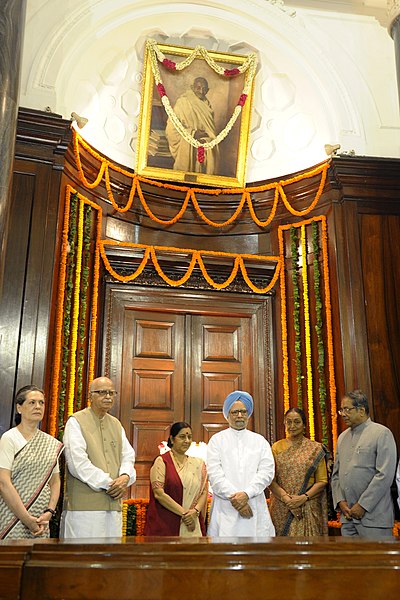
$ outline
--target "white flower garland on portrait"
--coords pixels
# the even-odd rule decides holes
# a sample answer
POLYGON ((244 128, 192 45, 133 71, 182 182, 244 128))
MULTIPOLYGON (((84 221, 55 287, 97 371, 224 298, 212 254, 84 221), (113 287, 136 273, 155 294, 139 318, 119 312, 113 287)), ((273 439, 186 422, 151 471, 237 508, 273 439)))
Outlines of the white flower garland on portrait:
POLYGON ((178 63, 168 59, 160 49, 157 43, 154 39, 149 39, 146 44, 150 59, 151 67, 157 89, 166 112, 173 125, 186 142, 197 149, 197 158, 200 163, 204 162, 205 151, 213 148, 223 141, 232 129, 240 114, 248 96, 255 75, 257 64, 257 57, 255 53, 250 53, 241 65, 232 69, 227 69, 217 64, 204 47, 200 46, 196 46, 191 54, 182 61, 178 63), (190 65, 195 58, 203 58, 214 72, 225 77, 234 77, 239 75, 245 73, 244 87, 232 114, 224 129, 212 140, 206 143, 202 143, 195 139, 185 128, 173 109, 164 87, 159 68, 159 62, 165 67, 171 70, 181 71, 190 65))

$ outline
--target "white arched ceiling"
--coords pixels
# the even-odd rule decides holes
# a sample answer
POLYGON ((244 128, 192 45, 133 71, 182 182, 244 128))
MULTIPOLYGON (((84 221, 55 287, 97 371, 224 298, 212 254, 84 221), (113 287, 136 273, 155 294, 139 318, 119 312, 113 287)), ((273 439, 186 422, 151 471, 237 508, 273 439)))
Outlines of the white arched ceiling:
POLYGON ((283 2, 263 0, 216 0, 212 2, 147 0, 63 0, 54 11, 54 0, 28 0, 20 105, 41 110, 47 107, 66 118, 74 111, 90 120, 81 134, 99 150, 118 162, 133 168, 135 163, 144 45, 149 36, 168 43, 190 46, 201 44, 210 49, 245 54, 255 49, 260 57, 256 81, 247 180, 252 181, 274 178, 311 166, 325 159, 324 144, 340 143, 343 150, 368 155, 399 156, 399 123, 393 43, 383 26, 373 17, 304 9, 284 6, 283 2))

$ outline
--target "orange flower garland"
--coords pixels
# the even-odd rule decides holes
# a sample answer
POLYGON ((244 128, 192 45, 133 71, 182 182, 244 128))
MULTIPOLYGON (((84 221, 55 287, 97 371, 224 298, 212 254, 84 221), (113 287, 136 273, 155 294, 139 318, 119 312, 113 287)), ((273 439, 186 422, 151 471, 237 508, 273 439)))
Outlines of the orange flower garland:
POLYGON ((197 263, 202 273, 209 285, 218 290, 226 288, 236 277, 239 267, 246 283, 254 293, 265 294, 273 288, 278 278, 281 268, 281 258, 274 256, 253 255, 207 251, 202 251, 191 249, 157 246, 149 246, 142 244, 138 244, 108 240, 101 240, 99 243, 101 256, 104 264, 107 270, 115 279, 125 282, 130 282, 137 278, 143 271, 150 257, 157 272, 162 279, 169 285, 175 287, 182 285, 188 281, 197 263), (144 254, 140 264, 133 274, 123 276, 118 274, 111 266, 105 251, 105 246, 114 246, 135 248, 144 250, 144 254), (187 271, 179 280, 173 280, 166 275, 162 270, 156 255, 156 250, 181 254, 184 252, 192 255, 187 271), (248 276, 244 262, 246 258, 254 260, 264 261, 275 261, 277 265, 274 275, 269 284, 264 288, 259 288, 252 283, 248 276), (207 255, 234 258, 234 265, 231 273, 226 281, 220 284, 216 283, 208 274, 202 257, 207 255))
POLYGON ((136 536, 143 536, 146 519, 147 509, 148 505, 148 501, 144 500, 140 500, 137 504, 136 511, 136 536))
POLYGON ((125 501, 124 500, 122 507, 122 536, 125 537, 126 537, 127 529, 127 523, 128 507, 128 503, 125 501))
POLYGON ((321 179, 320 184, 315 197, 313 201, 308 208, 301 211, 298 211, 293 208, 288 201, 286 195, 284 191, 283 186, 293 182, 299 181, 304 178, 302 176, 298 176, 284 182, 279 182, 279 191, 282 198, 284 204, 288 211, 292 214, 298 216, 302 216, 307 214, 313 210, 317 204, 322 194, 325 184, 327 172, 327 167, 321 171, 321 179))
POLYGON ((283 408, 284 414, 290 407, 289 379, 288 358, 288 344, 287 321, 286 285, 285 276, 286 271, 284 267, 285 261, 284 243, 283 234, 283 229, 281 226, 278 230, 279 250, 281 263, 280 284, 281 314, 281 330, 282 352, 283 385, 283 408))
POLYGON ((57 302, 56 300, 57 310, 55 324, 55 330, 54 357, 52 369, 52 378, 51 395, 52 401, 49 407, 49 434, 56 437, 57 427, 58 399, 59 397, 59 378, 61 369, 62 339, 64 308, 65 288, 66 270, 68 251, 68 236, 69 224, 70 204, 71 188, 67 185, 65 200, 64 220, 63 227, 60 264, 58 285, 57 302))
POLYGON ((122 535, 125 536, 127 535, 128 525, 128 507, 134 505, 136 509, 136 529, 135 536, 143 536, 146 519, 147 510, 149 501, 144 499, 139 498, 135 499, 130 498, 123 501, 122 512, 122 535))
POLYGON ((287 338, 286 299, 285 279, 284 275, 285 271, 284 265, 285 261, 283 232, 292 227, 300 227, 308 225, 315 221, 321 221, 322 235, 322 249, 325 302, 326 325, 327 347, 329 375, 329 387, 331 411, 331 428, 333 443, 333 449, 335 452, 337 440, 337 412, 336 391, 333 344, 332 311, 330 293, 330 284, 329 261, 327 235, 327 219, 325 215, 321 215, 307 220, 291 224, 280 226, 278 230, 280 256, 282 261, 281 280, 281 310, 282 344, 283 378, 284 398, 284 410, 286 411, 289 406, 289 382, 288 361, 287 338))
POLYGON ((85 202, 97 210, 96 239, 95 255, 93 269, 93 285, 92 298, 91 321, 90 351, 89 354, 89 368, 88 373, 89 381, 93 380, 95 375, 96 354, 97 344, 97 333, 98 321, 97 317, 98 313, 98 295, 100 276, 100 255, 99 242, 101 235, 102 213, 101 207, 85 198, 85 202))
POLYGON ((83 238, 84 214, 84 202, 80 199, 77 233, 77 249, 75 271, 75 276, 73 300, 73 307, 71 325, 71 338, 70 361, 69 375, 70 377, 68 390, 67 411, 68 418, 74 411, 76 368, 77 340, 78 337, 80 304, 80 293, 82 266, 83 238))
POLYGON ((327 220, 325 216, 321 216, 322 234, 323 263, 324 281, 326 318, 327 322, 327 346, 329 370, 329 383, 330 393, 331 415, 331 422, 333 442, 333 450, 336 451, 337 436, 338 438, 337 427, 337 414, 336 389, 334 363, 333 335, 332 324, 332 312, 330 292, 329 268, 328 261, 327 220))
POLYGON ((136 193, 146 213, 150 219, 159 224, 168 225, 175 223, 180 220, 187 208, 190 199, 196 211, 202 220, 212 227, 221 228, 234 222, 238 217, 247 202, 252 219, 260 227, 267 227, 274 217, 280 196, 288 212, 296 216, 305 216, 315 208, 323 191, 330 162, 325 162, 304 173, 288 179, 253 187, 221 189, 200 188, 181 186, 160 182, 137 176, 133 173, 114 164, 97 152, 74 130, 73 135, 73 141, 74 153, 79 176, 82 184, 91 189, 99 185, 104 175, 107 194, 112 205, 117 212, 124 213, 131 208, 136 193), (154 187, 178 191, 185 193, 185 198, 181 208, 172 219, 164 220, 157 217, 150 209, 144 197, 140 182, 144 182, 154 187), (235 195, 241 195, 241 199, 232 216, 223 223, 213 221, 204 214, 196 198, 196 193, 212 196, 216 196, 224 194, 235 195), (313 177, 320 174, 321 180, 315 197, 310 206, 300 211, 296 210, 290 203, 284 190, 285 186, 313 177), (132 180, 128 200, 124 207, 120 207, 114 198, 111 187, 109 168, 120 173, 132 180), (261 192, 274 189, 274 201, 269 217, 263 221, 257 218, 251 197, 251 193, 261 192), (94 182, 90 183, 84 173, 79 152, 80 145, 102 164, 94 182))
MULTIPOLYGON (((67 258, 68 254, 68 238, 70 207, 70 198, 73 193, 80 199, 78 229, 77 233, 78 239, 74 291, 74 306, 71 324, 71 360, 69 372, 70 376, 68 391, 67 414, 71 414, 74 409, 75 372, 77 339, 79 324, 79 301, 83 236, 83 224, 84 204, 90 205, 98 211, 96 233, 96 240, 100 239, 102 210, 100 206, 92 202, 84 196, 80 194, 67 184, 66 192, 62 241, 57 300, 57 310, 55 322, 55 332, 54 359, 52 373, 51 396, 53 400, 49 409, 49 433, 54 436, 57 434, 57 415, 59 408, 59 392, 62 352, 64 306, 67 258)), ((97 313, 98 293, 100 258, 97 241, 93 271, 93 282, 91 332, 89 362, 89 378, 93 380, 96 355, 97 313)))
POLYGON ((305 226, 304 223, 301 227, 301 239, 302 261, 303 300, 304 324, 304 333, 306 353, 307 388, 308 410, 308 416, 310 439, 315 440, 315 427, 313 401, 313 378, 311 358, 311 343, 310 320, 309 293, 307 266, 307 247, 305 226))

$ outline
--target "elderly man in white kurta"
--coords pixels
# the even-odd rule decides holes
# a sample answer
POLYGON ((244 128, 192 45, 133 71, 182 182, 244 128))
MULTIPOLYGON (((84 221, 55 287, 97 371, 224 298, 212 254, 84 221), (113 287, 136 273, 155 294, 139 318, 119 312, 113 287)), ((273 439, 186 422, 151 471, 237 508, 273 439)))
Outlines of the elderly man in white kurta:
POLYGON ((67 422, 63 438, 67 463, 66 478, 66 493, 64 499, 64 509, 61 520, 60 538, 81 538, 122 537, 122 498, 126 489, 137 479, 134 467, 135 453, 128 441, 124 430, 119 420, 108 414, 113 405, 116 394, 113 382, 105 377, 99 377, 90 384, 90 407, 73 414, 67 422))
MULTIPOLYGON (((174 111, 187 133, 202 144, 212 141, 216 136, 214 113, 210 103, 206 96, 209 89, 207 79, 198 76, 194 81, 191 89, 181 95, 177 100, 174 106, 174 111)), ((174 159, 174 169, 189 172, 197 172, 217 175, 218 171, 219 150, 218 146, 205 151, 204 163, 200 163, 197 158, 197 149, 189 144, 176 129, 172 121, 168 119, 165 131, 171 154, 174 159)))
POLYGON ((208 443, 207 460, 207 468, 209 480, 213 490, 213 497, 208 535, 222 537, 268 537, 276 534, 268 509, 264 492, 274 478, 274 460, 270 445, 263 436, 246 429, 248 421, 253 411, 253 398, 245 391, 234 391, 225 398, 223 413, 229 424, 229 428, 215 434, 208 443))

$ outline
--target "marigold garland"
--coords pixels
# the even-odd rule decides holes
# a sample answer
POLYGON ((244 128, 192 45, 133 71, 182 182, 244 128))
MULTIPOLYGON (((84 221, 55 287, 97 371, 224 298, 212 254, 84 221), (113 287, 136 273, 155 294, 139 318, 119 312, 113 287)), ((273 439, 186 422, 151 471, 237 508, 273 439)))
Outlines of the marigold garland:
MULTIPOLYGON (((58 431, 62 432, 65 416, 65 398, 68 391, 67 415, 74 410, 74 395, 75 381, 79 387, 79 372, 85 367, 80 364, 84 359, 79 358, 78 369, 75 369, 77 357, 78 337, 84 324, 82 311, 86 312, 85 301, 82 302, 82 294, 87 295, 88 282, 82 281, 89 275, 84 273, 88 266, 88 262, 83 257, 84 245, 89 259, 90 245, 90 216, 84 216, 89 206, 97 210, 97 219, 96 238, 100 239, 101 223, 101 208, 67 185, 66 190, 63 231, 56 307, 54 357, 52 372, 51 392, 53 400, 50 407, 49 422, 49 434, 56 436, 58 422, 58 431), (76 209, 79 200, 79 225, 76 221, 76 209), (74 301, 72 318, 70 317, 72 297, 74 301), (69 373, 69 380, 67 386, 67 373, 69 373), (75 245, 78 249, 75 255, 75 245), (78 372, 75 380, 75 370, 78 372)), ((93 379, 96 349, 98 288, 100 256, 96 243, 96 251, 93 270, 92 316, 89 363, 89 377, 93 379)))
POLYGON ((79 354, 77 370, 76 400, 75 405, 75 410, 80 410, 82 407, 82 400, 84 368, 86 360, 86 350, 85 345, 87 326, 87 299, 89 284, 90 269, 89 268, 91 237, 91 223, 92 207, 85 205, 85 212, 83 230, 83 247, 82 270, 82 284, 80 296, 79 334, 79 354))
POLYGON ((286 270, 284 267, 285 263, 285 256, 283 232, 292 227, 300 227, 308 225, 314 222, 321 222, 321 241, 324 287, 325 310, 328 364, 329 374, 329 389, 331 413, 331 426, 333 445, 333 451, 335 451, 337 442, 337 410, 333 342, 332 313, 330 295, 330 279, 327 234, 327 219, 325 215, 321 215, 310 219, 295 223, 281 226, 278 229, 279 249, 282 262, 281 279, 281 308, 282 344, 284 407, 285 412, 289 407, 289 383, 288 364, 287 341, 286 298, 286 291, 284 274, 286 270))
POLYGON ((280 277, 280 290, 281 312, 281 330, 282 352, 283 387, 283 412, 285 413, 290 407, 289 379, 288 356, 288 344, 287 321, 286 285, 285 277, 286 275, 286 269, 284 268, 285 260, 283 229, 281 226, 278 230, 278 234, 279 250, 281 262, 280 277))
POLYGON ((98 186, 102 179, 108 164, 106 161, 101 161, 100 169, 94 181, 95 182, 90 183, 86 178, 83 169, 80 157, 79 148, 79 138, 76 132, 73 138, 73 146, 75 159, 82 183, 89 189, 93 189, 98 186))
POLYGON ((297 406, 302 409, 303 406, 302 389, 302 379, 301 342, 300 313, 300 292, 298 282, 298 239, 295 227, 291 227, 290 230, 292 264, 293 305, 293 319, 295 335, 295 354, 296 372, 297 394, 297 406))
MULTIPOLYGON (((281 182, 280 181, 278 185, 280 194, 284 204, 288 211, 292 214, 296 216, 303 216, 307 214, 313 210, 318 202, 322 194, 325 185, 327 173, 327 169, 323 169, 321 172, 321 180, 315 197, 312 203, 306 209, 298 211, 293 208, 288 201, 285 193, 283 187, 283 183, 287 185, 288 182, 281 182)), ((301 176, 297 176, 290 181, 292 183, 296 181, 300 181, 302 178, 301 176)))
POLYGON ((70 355, 70 367, 69 371, 70 375, 67 408, 67 416, 70 416, 74 411, 75 386, 76 374, 77 343, 79 324, 81 275, 82 269, 83 239, 84 211, 84 202, 81 201, 79 206, 77 250, 75 269, 75 276, 73 300, 73 309, 71 330, 72 328, 70 355))
POLYGON ((59 379, 61 368, 62 342, 62 335, 64 312, 63 314, 65 291, 65 284, 67 264, 68 248, 68 239, 70 208, 70 191, 67 187, 65 199, 64 219, 62 237, 60 265, 59 268, 59 278, 57 300, 57 310, 55 324, 54 358, 52 368, 53 377, 51 391, 51 395, 52 401, 49 406, 49 434, 56 437, 57 427, 59 387, 59 379))
MULTIPOLYGON (((73 191, 83 204, 89 205, 97 210, 96 245, 95 252, 92 303, 92 325, 89 362, 90 378, 94 373, 96 346, 98 289, 99 279, 100 261, 102 257, 106 267, 118 280, 129 281, 136 277, 142 272, 150 257, 159 275, 171 285, 180 285, 190 277, 196 262, 208 283, 218 289, 225 287, 235 278, 240 267, 244 279, 251 289, 257 293, 266 293, 275 285, 277 278, 281 278, 281 301, 283 376, 284 398, 285 411, 289 408, 288 364, 285 269, 283 267, 285 260, 283 231, 289 227, 297 227, 321 220, 322 224, 322 253, 325 293, 325 305, 327 316, 327 339, 333 439, 335 445, 337 433, 333 350, 327 241, 326 217, 318 217, 292 225, 280 227, 278 231, 279 245, 279 257, 266 257, 254 255, 243 255, 154 246, 155 247, 100 240, 102 209, 68 186, 67 190, 63 232, 63 242, 60 265, 58 307, 61 307, 56 316, 56 333, 54 371, 52 390, 57 389, 56 398, 58 391, 58 379, 55 374, 60 372, 60 336, 65 291, 62 284, 65 280, 65 274, 68 250, 68 228, 70 196, 73 191), (108 262, 104 249, 104 244, 137 247, 144 251, 143 259, 134 274, 123 277, 113 272, 108 262), (178 281, 170 280, 162 271, 156 255, 156 250, 192 253, 188 272, 178 281), (244 262, 247 257, 253 260, 274 260, 277 264, 273 279, 265 289, 256 288, 248 278, 244 262), (202 257, 209 255, 229 256, 233 261, 233 270, 227 281, 220 284, 215 283, 209 276, 202 257)), ((50 408, 50 423, 52 431, 56 432, 55 420, 57 413, 56 405, 50 408)), ((74 311, 72 330, 78 332, 74 311)), ((189 201, 194 195, 194 191, 190 190, 185 198, 189 201)), ((276 187, 274 205, 279 196, 276 187)), ((70 380, 69 394, 74 387, 70 380)), ((76 338, 71 345, 72 350, 76 344, 76 338)), ((79 236, 78 247, 83 243, 79 236)), ((82 263, 82 255, 77 263, 82 263)), ((81 220, 77 229, 81 229, 81 220)), ((77 294, 77 285, 73 294, 77 294)), ((74 278, 77 282, 77 272, 74 278)))
POLYGON ((301 225, 301 232, 302 266, 303 294, 304 328, 304 332, 306 353, 307 387, 308 411, 308 419, 310 439, 315 440, 315 420, 313 402, 313 378, 311 358, 311 343, 310 320, 309 293, 308 284, 307 261, 307 245, 305 225, 301 225))
POLYGON ((93 380, 95 375, 95 370, 97 349, 98 307, 99 298, 98 297, 100 278, 100 254, 99 241, 101 237, 102 211, 98 205, 86 199, 85 201, 97 210, 97 218, 95 238, 96 242, 93 269, 93 287, 92 292, 91 323, 90 349, 89 354, 89 368, 88 373, 89 381, 93 380))
POLYGON ((332 312, 330 292, 330 284, 328 258, 327 221, 326 216, 321 216, 322 234, 323 265, 324 277, 325 305, 327 327, 327 344, 329 371, 330 400, 331 412, 331 423, 333 442, 333 450, 336 451, 337 435, 337 413, 336 390, 334 360, 333 338, 332 319, 332 312))
POLYGON ((319 389, 319 401, 321 412, 322 438, 322 443, 328 446, 328 436, 326 414, 326 397, 325 374, 325 354, 322 330, 323 326, 322 313, 323 306, 321 297, 320 282, 319 251, 318 236, 318 224, 314 221, 312 224, 312 239, 314 259, 313 258, 314 281, 315 306, 316 318, 315 328, 317 337, 318 359, 319 389))
POLYGON ((125 282, 130 282, 137 278, 143 271, 150 257, 159 276, 169 285, 175 287, 181 286, 188 281, 197 263, 202 273, 209 285, 218 290, 226 288, 236 277, 239 267, 246 283, 254 293, 265 294, 273 288, 278 278, 281 267, 281 261, 279 257, 273 256, 254 255, 230 253, 210 251, 202 251, 191 249, 157 246, 149 246, 142 244, 137 244, 126 242, 121 242, 110 240, 101 240, 99 244, 101 256, 104 264, 107 270, 115 279, 125 282), (143 258, 134 273, 124 276, 120 275, 112 268, 105 251, 105 246, 113 246, 126 247, 144 250, 143 258), (185 274, 179 280, 173 280, 164 273, 160 265, 156 255, 156 250, 167 252, 180 253, 178 254, 187 253, 192 255, 188 268, 185 274), (252 283, 247 274, 246 268, 243 262, 245 258, 261 261, 273 261, 277 263, 274 275, 269 284, 264 288, 259 288, 252 283), (230 258, 234 258, 234 265, 231 273, 227 280, 220 284, 216 283, 208 274, 202 256, 217 256, 230 258))
POLYGON ((128 503, 125 501, 124 500, 122 507, 122 536, 125 537, 126 537, 127 527, 127 519, 128 507, 128 503))
POLYGON ((131 209, 136 193, 148 217, 155 222, 162 225, 170 225, 179 221, 183 216, 191 200, 196 211, 200 218, 209 225, 216 228, 220 228, 231 224, 236 220, 247 203, 253 221, 260 227, 267 227, 274 218, 279 200, 281 198, 287 210, 295 216, 305 216, 314 209, 320 198, 325 184, 327 173, 330 163, 329 161, 317 166, 306 172, 291 178, 258 186, 243 188, 220 188, 216 189, 181 186, 155 181, 135 174, 114 164, 96 151, 74 130, 73 135, 73 146, 79 178, 86 187, 92 190, 95 185, 88 182, 84 174, 79 152, 80 145, 102 164, 95 181, 99 185, 104 174, 106 188, 108 197, 113 207, 118 212, 123 213, 131 209), (140 182, 163 189, 178 191, 186 195, 181 208, 172 219, 160 219, 152 212, 144 197, 140 182), (208 196, 216 196, 225 194, 241 196, 239 204, 231 217, 222 223, 210 220, 203 212, 196 198, 197 193, 208 196), (301 211, 294 209, 290 203, 284 190, 286 186, 321 174, 321 180, 315 197, 310 206, 301 211), (122 208, 115 200, 111 188, 109 168, 122 174, 132 181, 127 203, 122 208), (268 218, 264 220, 258 218, 255 211, 251 194, 274 189, 274 201, 268 218))

